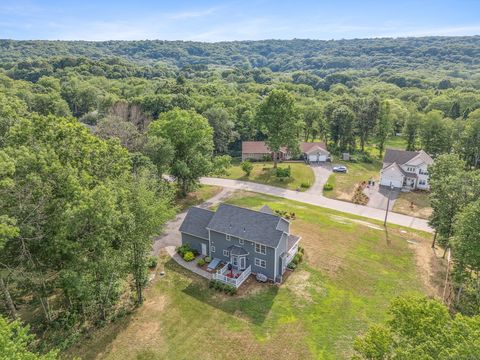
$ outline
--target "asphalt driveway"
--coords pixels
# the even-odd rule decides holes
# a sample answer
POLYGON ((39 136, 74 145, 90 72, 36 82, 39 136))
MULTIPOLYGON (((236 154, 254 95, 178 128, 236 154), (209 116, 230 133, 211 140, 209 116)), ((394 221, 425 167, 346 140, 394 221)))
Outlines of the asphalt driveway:
POLYGON ((318 164, 310 164, 315 177, 315 182, 305 193, 315 194, 322 195, 323 191, 323 186, 327 181, 332 172, 332 167, 331 163, 320 163, 318 164))
POLYGON ((387 209, 388 199, 390 195, 389 211, 392 211, 395 201, 399 194, 399 190, 397 189, 390 191, 389 187, 380 186, 376 182, 375 186, 365 189, 364 192, 369 198, 369 202, 368 202, 367 206, 379 209, 385 210, 387 209))

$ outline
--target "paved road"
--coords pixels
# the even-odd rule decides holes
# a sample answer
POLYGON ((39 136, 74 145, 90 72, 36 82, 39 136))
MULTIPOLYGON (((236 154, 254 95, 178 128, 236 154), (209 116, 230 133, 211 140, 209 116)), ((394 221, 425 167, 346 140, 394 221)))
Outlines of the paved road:
MULTIPOLYGON (((229 189, 250 191, 260 193, 276 196, 313 205, 319 206, 344 212, 369 218, 383 221, 385 216, 385 211, 378 209, 327 198, 319 194, 314 194, 306 192, 299 192, 261 184, 236 180, 213 178, 206 177, 201 179, 201 184, 214 185, 229 189)), ((426 220, 396 213, 389 213, 387 222, 429 232, 433 232, 426 220)))
POLYGON ((323 191, 323 186, 327 181, 332 172, 331 168, 331 164, 327 163, 319 164, 310 164, 315 177, 315 183, 305 192, 312 194, 322 195, 323 191))

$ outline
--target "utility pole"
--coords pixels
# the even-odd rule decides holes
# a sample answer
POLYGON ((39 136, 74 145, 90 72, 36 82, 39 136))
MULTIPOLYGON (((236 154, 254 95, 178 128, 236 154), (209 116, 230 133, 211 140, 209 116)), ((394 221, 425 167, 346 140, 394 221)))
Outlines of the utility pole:
POLYGON ((393 186, 391 182, 390 183, 388 198, 387 204, 385 217, 384 221, 384 225, 386 228, 388 214, 389 208, 390 203, 391 193, 393 189, 393 186))

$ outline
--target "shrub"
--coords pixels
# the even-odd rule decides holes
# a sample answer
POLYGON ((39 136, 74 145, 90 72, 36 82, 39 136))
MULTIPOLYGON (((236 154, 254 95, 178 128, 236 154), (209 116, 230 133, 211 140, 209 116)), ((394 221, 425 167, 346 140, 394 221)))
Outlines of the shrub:
POLYGON ((276 177, 281 178, 287 178, 291 176, 291 167, 289 166, 286 168, 282 168, 278 167, 275 172, 276 177))
POLYGON ((251 172, 253 168, 253 166, 252 162, 248 161, 245 161, 241 163, 241 167, 243 172, 244 172, 246 176, 250 176, 251 172))
POLYGON ((287 265, 288 268, 292 270, 296 269, 297 266, 293 261, 291 262, 287 265))
POLYGON ((272 157, 269 153, 268 155, 264 155, 262 158, 262 161, 267 162, 272 161, 272 157))
POLYGON ((232 295, 234 295, 237 291, 237 289, 232 285, 226 284, 223 289, 225 293, 232 295))
POLYGON ((156 268, 158 261, 157 257, 152 256, 148 258, 147 263, 147 267, 151 269, 156 268))
POLYGON ((202 258, 203 259, 199 259, 197 263, 197 265, 202 266, 206 264, 204 263, 206 263, 204 259, 202 258))
POLYGON ((308 189, 310 187, 310 183, 306 182, 302 182, 300 185, 301 188, 308 189))
POLYGON ((304 252, 304 248, 300 246, 298 248, 298 253, 302 254, 303 256, 304 252))
POLYGON ((323 189, 323 190, 328 191, 329 191, 333 190, 333 186, 332 184, 327 182, 327 183, 324 184, 323 189))
POLYGON ((189 251, 188 251, 184 254, 183 259, 188 262, 195 260, 195 256, 193 252, 189 251))
POLYGON ((212 280, 209 281, 209 288, 214 288, 216 284, 217 281, 212 279, 212 280))
POLYGON ((191 252, 192 250, 189 244, 184 244, 179 247, 178 247, 176 251, 180 256, 184 257, 184 256, 187 252, 191 252))
POLYGON ((301 253, 297 252, 297 253, 294 257, 292 261, 295 265, 297 265, 302 261, 303 257, 303 255, 301 253))
POLYGON ((373 163, 373 160, 370 154, 368 153, 363 154, 360 158, 360 161, 364 163, 373 163))
POLYGON ((206 256, 204 259, 204 260, 206 263, 210 263, 212 259, 210 258, 212 257, 206 256))

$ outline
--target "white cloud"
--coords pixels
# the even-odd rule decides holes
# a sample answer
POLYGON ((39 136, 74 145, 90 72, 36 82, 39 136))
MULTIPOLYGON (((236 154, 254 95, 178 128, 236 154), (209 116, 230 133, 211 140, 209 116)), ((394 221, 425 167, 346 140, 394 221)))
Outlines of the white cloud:
POLYGON ((211 15, 218 11, 221 7, 213 7, 208 9, 202 10, 190 11, 186 11, 174 13, 167 15, 167 18, 173 20, 180 20, 196 18, 206 17, 211 15))

